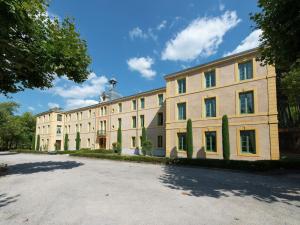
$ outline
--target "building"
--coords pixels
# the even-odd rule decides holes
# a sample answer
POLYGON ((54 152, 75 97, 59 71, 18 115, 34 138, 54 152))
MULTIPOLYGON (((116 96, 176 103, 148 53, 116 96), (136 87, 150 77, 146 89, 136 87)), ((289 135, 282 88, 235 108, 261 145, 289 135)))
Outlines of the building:
POLYGON ((119 97, 105 101, 95 105, 64 112, 54 109, 37 115, 37 132, 40 136, 42 150, 53 150, 56 143, 58 149, 62 149, 65 133, 69 134, 69 149, 75 149, 76 132, 80 131, 81 147, 94 149, 101 148, 110 149, 117 139, 117 129, 121 125, 122 133, 122 140, 123 153, 133 154, 135 148, 140 147, 141 128, 145 126, 149 138, 153 144, 156 154, 169 156, 186 157, 186 119, 191 119, 193 124, 194 158, 222 158, 222 116, 227 115, 229 119, 229 131, 231 155, 231 159, 253 160, 262 159, 279 159, 279 154, 276 85, 276 78, 274 66, 262 65, 256 58, 258 54, 257 49, 253 49, 165 76, 166 87, 153 90, 126 97, 119 97))

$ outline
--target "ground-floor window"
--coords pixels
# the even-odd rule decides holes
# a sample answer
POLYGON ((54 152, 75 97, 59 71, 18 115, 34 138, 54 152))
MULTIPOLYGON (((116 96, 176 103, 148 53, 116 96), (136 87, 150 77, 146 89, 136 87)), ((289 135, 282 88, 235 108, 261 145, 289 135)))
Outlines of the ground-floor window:
POLYGON ((132 148, 135 148, 136 146, 136 137, 134 136, 132 137, 131 138, 131 144, 132 148))
POLYGON ((163 138, 160 134, 158 137, 157 135, 157 146, 158 148, 162 148, 163 146, 163 138))
POLYGON ((216 152, 217 150, 217 142, 216 138, 217 136, 216 131, 206 131, 205 134, 205 143, 206 151, 212 152, 216 152))
POLYGON ((241 152, 243 153, 256 154, 256 143, 255 130, 241 130, 240 133, 240 138, 241 152))
POLYGON ((178 150, 182 151, 186 151, 186 133, 180 133, 176 134, 178 135, 178 150))

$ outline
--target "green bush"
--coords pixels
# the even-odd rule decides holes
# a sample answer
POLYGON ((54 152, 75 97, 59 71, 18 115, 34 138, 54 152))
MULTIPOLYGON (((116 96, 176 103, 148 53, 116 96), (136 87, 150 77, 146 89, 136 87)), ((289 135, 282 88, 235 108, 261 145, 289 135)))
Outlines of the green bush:
POLYGON ((143 142, 143 147, 142 145, 143 149, 142 147, 143 151, 143 154, 146 155, 152 155, 152 148, 153 146, 150 140, 147 140, 143 142))
POLYGON ((65 134, 64 143, 64 149, 65 151, 68 150, 69 147, 68 146, 69 139, 68 138, 68 134, 65 134))
POLYGON ((118 130, 117 135, 117 139, 116 150, 118 154, 121 154, 122 148, 122 134, 121 127, 119 127, 118 130))
POLYGON ((141 146, 141 150, 143 155, 145 156, 147 153, 147 149, 146 151, 147 146, 144 146, 144 144, 147 140, 146 128, 144 126, 142 129, 142 133, 141 144, 140 142, 141 146))
POLYGON ((193 138, 192 127, 192 123, 191 119, 188 119, 187 124, 187 156, 190 160, 193 156, 193 138))
POLYGON ((79 150, 80 149, 80 145, 81 139, 80 138, 80 134, 81 133, 77 132, 76 137, 76 150, 79 150))
POLYGON ((39 151, 40 145, 40 135, 37 135, 36 149, 36 151, 39 151))
POLYGON ((32 138, 32 143, 31 150, 35 150, 35 133, 32 138))
POLYGON ((227 115, 224 115, 222 118, 222 137, 223 153, 223 157, 225 160, 229 160, 230 158, 230 151, 229 134, 228 119, 227 115))

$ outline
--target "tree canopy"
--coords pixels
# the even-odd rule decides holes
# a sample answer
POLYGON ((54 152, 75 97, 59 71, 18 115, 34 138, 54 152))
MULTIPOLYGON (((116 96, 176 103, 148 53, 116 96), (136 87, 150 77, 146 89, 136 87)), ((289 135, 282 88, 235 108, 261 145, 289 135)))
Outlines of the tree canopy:
POLYGON ((4 94, 15 93, 23 90, 26 88, 39 88, 44 89, 52 86, 52 81, 56 78, 65 75, 71 80, 78 82, 83 82, 87 77, 89 73, 88 66, 91 60, 87 53, 87 45, 85 41, 81 39, 79 34, 76 30, 73 20, 67 18, 60 22, 58 18, 50 18, 47 12, 48 4, 48 0, 0 0, 0 76, 0 93, 4 94))
POLYGON ((30 148, 33 139, 35 134, 35 130, 36 120, 34 116, 30 112, 26 112, 21 115, 15 115, 16 112, 19 106, 16 102, 4 102, 0 104, 0 149, 24 148, 30 148))

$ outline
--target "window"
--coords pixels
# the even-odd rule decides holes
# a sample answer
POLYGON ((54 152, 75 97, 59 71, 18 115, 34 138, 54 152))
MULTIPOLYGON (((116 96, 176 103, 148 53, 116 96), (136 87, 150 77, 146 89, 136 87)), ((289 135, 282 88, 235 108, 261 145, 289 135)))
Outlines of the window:
POLYGON ((216 117, 216 99, 214 96, 213 98, 209 98, 205 99, 205 112, 206 110, 205 115, 207 117, 216 117))
POLYGON ((241 152, 243 153, 252 154, 256 154, 256 143, 255 130, 241 130, 240 133, 240 142, 241 152))
POLYGON ((57 125, 56 133, 59 134, 63 133, 62 132, 61 129, 61 125, 57 125))
POLYGON ((211 71, 209 71, 204 73, 205 78, 205 82, 206 88, 215 87, 216 85, 216 79, 215 70, 211 71))
POLYGON ((62 115, 61 114, 57 114, 57 121, 62 121, 62 115))
POLYGON ((132 109, 135 110, 136 110, 136 100, 132 100, 132 109))
POLYGON ((91 110, 89 110, 89 118, 91 118, 92 114, 91 110))
POLYGON ((160 111, 157 115, 157 122, 158 126, 162 126, 163 124, 163 113, 161 112, 160 111))
POLYGON ((122 119, 120 118, 118 118, 118 128, 121 128, 122 123, 122 119))
POLYGON ((92 131, 91 130, 91 123, 89 121, 88 126, 88 132, 92 131))
POLYGON ((87 146, 89 149, 90 145, 90 138, 88 138, 87 141, 87 146))
POLYGON ((80 120, 82 120, 82 118, 83 112, 80 112, 80 120))
POLYGON ((245 80, 254 78, 253 77, 253 68, 252 61, 246 61, 248 62, 240 63, 238 64, 239 74, 240 81, 241 80, 245 80))
POLYGON ((144 109, 145 107, 145 100, 146 99, 142 98, 140 100, 140 105, 141 109, 144 109))
POLYGON ((164 99, 163 98, 163 94, 158 94, 158 100, 159 106, 163 106, 164 99))
POLYGON ((102 110, 104 110, 102 106, 100 110, 100 115, 103 116, 104 115, 104 111, 102 110))
POLYGON ((186 79, 184 78, 185 79, 181 79, 177 80, 178 86, 178 92, 179 94, 187 92, 186 91, 186 79))
POLYGON ((178 133, 178 150, 185 151, 186 151, 186 133, 178 133))
POLYGON ((118 110, 120 114, 122 111, 122 103, 119 103, 118 106, 118 110))
POLYGON ((249 114, 254 113, 254 102, 253 91, 247 91, 249 92, 245 92, 239 93, 240 107, 240 113, 243 114, 249 114))
POLYGON ((104 115, 108 114, 107 113, 107 107, 105 105, 104 110, 104 115))
POLYGON ((132 136, 134 137, 131 137, 131 144, 132 148, 135 148, 136 146, 136 137, 132 136))
POLYGON ((48 125, 47 132, 48 133, 50 133, 50 125, 48 125))
POLYGON ((133 116, 132 119, 132 128, 136 128, 136 116, 133 116))
POLYGON ((103 126, 105 132, 106 130, 106 121, 107 120, 103 121, 103 125, 104 127, 103 126))
POLYGON ((209 131, 205 132, 205 143, 206 151, 213 152, 217 152, 216 134, 216 131, 209 131))
POLYGON ((139 140, 140 140, 139 144, 141 148, 143 143, 142 142, 142 137, 141 135, 139 140))
POLYGON ((144 115, 140 115, 140 123, 141 127, 144 127, 144 115))
POLYGON ((158 148, 162 148, 163 146, 163 138, 160 134, 158 137, 157 135, 157 146, 158 148))
POLYGON ((178 120, 186 120, 186 103, 179 103, 177 104, 178 112, 178 120))
POLYGON ((76 119, 79 120, 79 113, 77 111, 76 115, 76 119))
POLYGON ((79 124, 76 124, 76 128, 75 132, 79 132, 78 125, 79 124))

